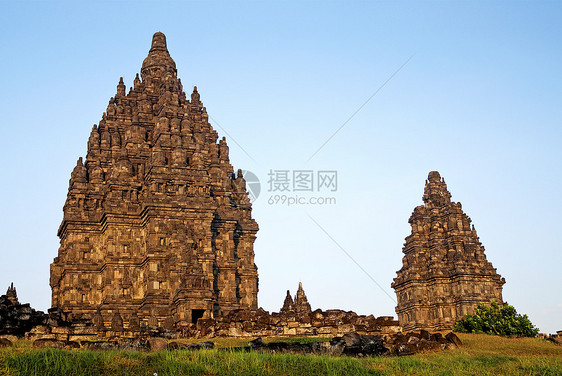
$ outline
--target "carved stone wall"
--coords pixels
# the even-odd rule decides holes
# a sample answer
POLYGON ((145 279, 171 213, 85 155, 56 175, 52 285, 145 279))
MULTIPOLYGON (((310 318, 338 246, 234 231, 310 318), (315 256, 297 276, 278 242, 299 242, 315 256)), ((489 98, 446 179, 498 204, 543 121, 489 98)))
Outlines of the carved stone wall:
POLYGON ((229 160, 229 151, 225 138, 217 142, 218 134, 211 126, 196 86, 188 100, 178 77, 175 63, 169 55, 164 34, 156 32, 147 58, 128 93, 122 78, 99 123, 91 129, 85 161, 80 157, 71 175, 63 220, 58 232, 61 241, 58 254, 51 266, 52 306, 66 311, 71 319, 90 318, 101 327, 127 330, 142 325, 158 326, 170 329, 195 322, 200 317, 211 318, 239 309, 257 309, 258 276, 254 258, 253 245, 259 225, 251 218, 251 206, 241 169, 235 174, 229 160))
POLYGON ((427 180, 423 198, 424 204, 415 208, 409 220, 413 232, 407 237, 403 250, 403 264, 392 284, 397 296, 397 305, 396 310, 400 324, 406 330, 424 329, 430 331, 450 329, 456 320, 469 313, 481 302, 488 303, 493 300, 502 303, 502 285, 506 282, 487 260, 482 246, 470 218, 463 212, 461 204, 451 201, 451 195, 444 180, 437 171, 431 171, 427 180))

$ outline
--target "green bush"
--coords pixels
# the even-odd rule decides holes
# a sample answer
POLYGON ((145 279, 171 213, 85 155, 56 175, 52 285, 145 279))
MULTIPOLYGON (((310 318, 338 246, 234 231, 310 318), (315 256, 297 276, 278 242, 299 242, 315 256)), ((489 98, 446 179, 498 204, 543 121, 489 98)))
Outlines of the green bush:
POLYGON ((469 314, 458 320, 452 329, 457 332, 468 333, 482 333, 494 335, 508 336, 513 335, 528 337, 536 337, 538 333, 538 329, 533 325, 526 314, 524 315, 517 314, 516 309, 508 303, 500 306, 494 300, 489 307, 481 303, 475 308, 474 314, 469 314))

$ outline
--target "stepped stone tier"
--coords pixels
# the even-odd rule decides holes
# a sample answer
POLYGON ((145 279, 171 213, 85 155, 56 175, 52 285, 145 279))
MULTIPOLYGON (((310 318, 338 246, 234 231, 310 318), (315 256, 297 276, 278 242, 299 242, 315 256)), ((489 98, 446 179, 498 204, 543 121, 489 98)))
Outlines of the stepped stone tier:
POLYGON ((150 50, 128 93, 122 78, 99 123, 93 127, 89 136, 86 159, 79 158, 71 175, 63 219, 58 232, 61 241, 58 254, 51 266, 52 305, 66 312, 71 319, 91 319, 99 330, 135 330, 144 325, 173 329, 196 322, 197 318, 213 318, 238 309, 257 309, 258 276, 254 258, 253 245, 259 225, 251 218, 251 206, 241 169, 235 174, 229 159, 229 150, 225 138, 218 141, 218 135, 208 122, 208 116, 196 87, 188 100, 177 74, 176 65, 168 52, 165 35, 159 32, 153 36, 150 50))
POLYGON ((463 211, 460 203, 452 202, 446 183, 437 171, 431 171, 426 182, 423 198, 424 204, 415 208, 409 220, 413 232, 407 237, 403 250, 403 264, 392 284, 397 296, 397 312, 399 321, 404 330, 422 329, 431 331, 451 329, 456 320, 473 311, 478 303, 502 302, 502 285, 506 282, 487 259, 471 220, 463 211))

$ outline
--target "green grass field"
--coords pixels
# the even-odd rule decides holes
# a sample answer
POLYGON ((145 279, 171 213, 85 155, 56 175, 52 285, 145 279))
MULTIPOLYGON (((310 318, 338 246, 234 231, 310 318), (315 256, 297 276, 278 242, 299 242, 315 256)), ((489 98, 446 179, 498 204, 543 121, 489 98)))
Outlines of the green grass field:
POLYGON ((465 346, 459 349, 404 357, 383 357, 361 358, 317 356, 230 351, 229 347, 244 346, 248 340, 234 339, 211 339, 216 343, 217 349, 197 351, 167 351, 156 353, 44 349, 32 349, 29 341, 18 341, 15 347, 0 349, 0 374, 5 375, 147 375, 151 376, 178 375, 495 375, 562 375, 562 347, 540 339, 532 338, 505 338, 485 335, 458 334, 465 346))

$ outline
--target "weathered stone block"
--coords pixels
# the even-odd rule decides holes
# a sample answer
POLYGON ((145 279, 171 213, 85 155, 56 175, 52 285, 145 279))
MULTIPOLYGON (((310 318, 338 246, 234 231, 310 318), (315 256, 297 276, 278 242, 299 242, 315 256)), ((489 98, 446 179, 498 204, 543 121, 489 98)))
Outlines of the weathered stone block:
POLYGON ((338 325, 337 328, 337 332, 340 333, 348 333, 355 332, 355 328, 354 325, 350 324, 345 324, 341 325, 338 325))
POLYGON ((150 351, 157 352, 161 351, 166 350, 168 346, 168 342, 166 339, 162 338, 151 338, 147 341, 149 341, 149 345, 150 351))
POLYGON ((0 338, 5 339, 13 343, 14 342, 18 340, 18 337, 14 335, 1 335, 0 338))
POLYGON ((67 335, 72 332, 70 327, 52 327, 51 329, 51 333, 57 335, 61 334, 65 334, 67 335))
POLYGON ((297 334, 296 328, 283 327, 283 335, 292 336, 293 336, 297 334))
POLYGON ((58 348, 63 349, 66 345, 66 341, 64 340, 52 339, 45 338, 41 339, 38 339, 34 341, 33 342, 33 347, 38 348, 58 348))
POLYGON ((325 327, 321 327, 317 328, 317 333, 321 335, 336 335, 337 333, 337 327, 331 326, 323 326, 325 327))
POLYGON ((306 327, 297 327, 296 330, 296 335, 299 336, 312 336, 316 334, 316 328, 306 327))

